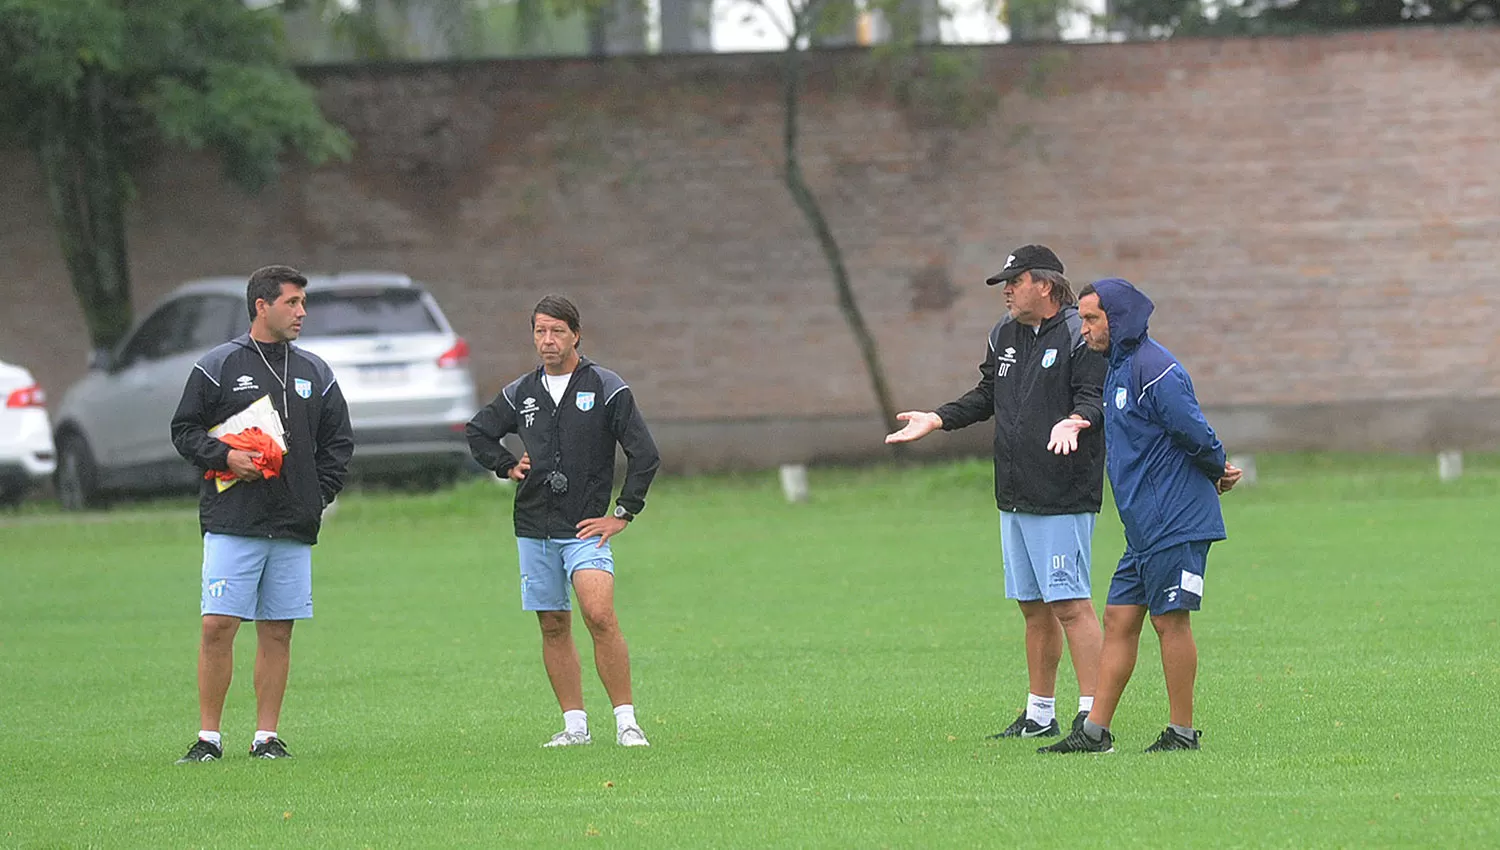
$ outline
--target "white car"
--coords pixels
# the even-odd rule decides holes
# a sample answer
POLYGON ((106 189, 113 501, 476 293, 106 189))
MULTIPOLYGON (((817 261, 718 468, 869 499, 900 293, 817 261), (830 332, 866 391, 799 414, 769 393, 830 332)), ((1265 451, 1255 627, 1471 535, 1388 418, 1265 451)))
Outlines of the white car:
MULTIPOLYGON (((463 428, 477 409, 476 390, 468 365, 469 346, 453 330, 430 293, 404 275, 377 271, 308 277, 306 321, 297 344, 329 363, 348 403, 355 442, 352 475, 433 487, 451 481, 472 465, 463 428)), ((111 352, 96 355, 88 374, 68 390, 56 412, 57 491, 64 508, 79 510, 99 504, 112 493, 192 490, 201 474, 179 456, 170 440, 170 422, 193 364, 210 349, 249 330, 244 278, 213 278, 186 283, 172 292, 111 352)))
POLYGON ((44 391, 27 369, 0 361, 0 424, 0 504, 11 505, 19 503, 35 484, 53 474, 56 462, 44 391))

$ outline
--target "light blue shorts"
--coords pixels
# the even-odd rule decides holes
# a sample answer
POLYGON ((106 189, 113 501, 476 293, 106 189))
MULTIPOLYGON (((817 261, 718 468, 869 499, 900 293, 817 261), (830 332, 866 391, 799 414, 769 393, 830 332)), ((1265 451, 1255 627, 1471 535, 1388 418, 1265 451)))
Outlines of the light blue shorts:
POLYGON ((1000 511, 1002 553, 1007 598, 1025 602, 1038 601, 1052 602, 1091 597, 1091 544, 1096 516, 1092 513, 1057 515, 1040 515, 1000 511))
POLYGON ((602 570, 613 575, 614 566, 611 548, 607 542, 600 548, 598 538, 584 540, 517 538, 521 579, 522 609, 529 611, 570 611, 571 606, 568 588, 576 571, 590 569, 602 570))
POLYGON ((205 533, 202 578, 201 613, 239 617, 243 620, 294 620, 311 618, 313 614, 311 582, 311 546, 298 541, 217 534, 205 533))

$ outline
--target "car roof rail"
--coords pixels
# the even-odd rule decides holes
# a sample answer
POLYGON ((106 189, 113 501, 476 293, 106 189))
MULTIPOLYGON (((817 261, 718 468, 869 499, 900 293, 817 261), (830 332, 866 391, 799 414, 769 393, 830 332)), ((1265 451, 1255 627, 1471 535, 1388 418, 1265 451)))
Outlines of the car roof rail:
POLYGON ((374 270, 342 271, 325 279, 329 283, 336 285, 375 285, 409 287, 413 285, 411 277, 404 273, 374 270))
POLYGON ((246 279, 227 276, 208 276, 185 281, 172 289, 169 296, 190 292, 225 291, 237 289, 242 293, 246 284, 246 279))

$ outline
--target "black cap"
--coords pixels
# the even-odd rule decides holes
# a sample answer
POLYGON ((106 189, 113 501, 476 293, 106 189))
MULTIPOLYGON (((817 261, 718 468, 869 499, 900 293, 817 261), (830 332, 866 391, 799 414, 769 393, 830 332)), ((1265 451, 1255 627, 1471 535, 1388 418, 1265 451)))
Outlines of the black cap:
POLYGON ((1003 269, 986 280, 986 285, 994 285, 1007 282, 1024 272, 1035 270, 1046 270, 1064 273, 1064 267, 1057 255, 1047 247, 1039 245, 1026 245, 1016 249, 1008 258, 1003 269))

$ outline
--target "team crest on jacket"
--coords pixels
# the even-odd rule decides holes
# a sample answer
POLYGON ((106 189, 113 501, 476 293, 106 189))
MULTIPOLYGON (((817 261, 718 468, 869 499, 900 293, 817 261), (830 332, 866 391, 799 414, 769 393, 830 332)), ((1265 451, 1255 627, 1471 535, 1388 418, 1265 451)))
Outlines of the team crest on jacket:
POLYGON ((580 411, 587 412, 593 408, 595 401, 595 392, 577 392, 575 399, 575 404, 580 411))
POLYGON ((1044 353, 1041 363, 1043 368, 1048 368, 1056 362, 1057 353, 1057 349, 1053 348, 1049 348, 1044 353))
POLYGON ((1123 410, 1125 406, 1128 397, 1126 388, 1120 386, 1116 391, 1114 400, 1116 408, 1123 410))
POLYGON ((297 395, 305 399, 311 398, 312 384, 308 379, 296 378, 294 381, 294 389, 297 395))

